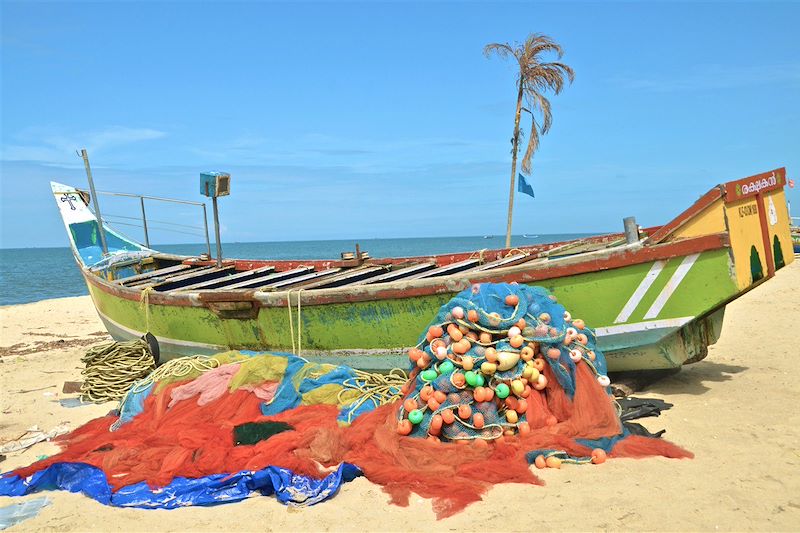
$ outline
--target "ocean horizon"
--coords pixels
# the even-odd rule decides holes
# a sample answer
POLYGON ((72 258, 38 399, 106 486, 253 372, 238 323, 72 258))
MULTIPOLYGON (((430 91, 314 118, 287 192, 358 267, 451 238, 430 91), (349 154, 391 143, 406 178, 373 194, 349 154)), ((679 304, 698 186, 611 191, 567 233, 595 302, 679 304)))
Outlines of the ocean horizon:
MULTIPOLYGON (((339 258, 341 252, 354 251, 356 243, 372 257, 399 257, 464 252, 485 249, 503 249, 505 235, 490 236, 463 236, 374 239, 352 239, 223 243, 223 257, 242 259, 299 259, 303 260, 339 258)), ((55 298, 87 295, 88 291, 69 247, 43 247, 39 248, 0 248, 0 305, 14 305, 55 298)), ((571 233, 565 234, 512 235, 512 247, 555 242, 589 236, 596 233, 571 233)), ((206 252, 206 243, 187 244, 150 244, 155 249, 163 252, 181 255, 197 255, 206 252)), ((212 242, 212 254, 216 248, 212 242)))

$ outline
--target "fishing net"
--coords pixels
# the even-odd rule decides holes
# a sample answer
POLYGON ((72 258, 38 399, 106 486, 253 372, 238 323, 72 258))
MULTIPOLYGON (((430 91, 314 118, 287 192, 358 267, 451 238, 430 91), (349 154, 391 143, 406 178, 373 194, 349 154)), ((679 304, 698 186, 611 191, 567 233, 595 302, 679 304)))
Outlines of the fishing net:
POLYGON ((30 466, 0 477, 0 494, 19 495, 55 486, 84 492, 105 503, 155 508, 236 500, 263 486, 252 480, 271 467, 291 474, 280 482, 295 499, 313 504, 333 494, 343 480, 342 467, 355 464, 369 480, 382 486, 395 504, 407 506, 411 492, 430 499, 439 518, 448 516, 479 500, 494 483, 542 484, 528 465, 559 467, 562 462, 602 462, 607 457, 640 457, 644 456, 691 457, 689 453, 665 441, 630 434, 621 423, 609 394, 605 361, 591 329, 565 311, 545 289, 511 284, 482 284, 462 292, 442 308, 409 356, 412 361, 407 381, 404 375, 372 377, 347 367, 314 364, 296 356, 230 352, 190 364, 175 363, 174 369, 144 381, 126 397, 121 418, 109 416, 95 420, 58 440, 64 450, 30 466), (301 498, 311 480, 330 480, 323 489, 301 498), (79 469, 76 464, 92 470, 92 477, 79 469), (238 493, 225 484, 236 480, 238 493))
POLYGON ((578 382, 585 381, 581 386, 591 390, 601 390, 609 386, 604 355, 597 349, 594 332, 580 319, 575 319, 543 288, 509 284, 476 284, 443 306, 416 347, 408 353, 413 366, 417 371, 417 377, 400 410, 398 431, 406 436, 440 438, 446 440, 492 440, 502 435, 528 434, 532 430, 554 425, 559 433, 568 434, 589 431, 588 437, 619 433, 621 428, 612 404, 605 395, 599 395, 594 401, 582 402, 580 409, 575 409, 578 382))

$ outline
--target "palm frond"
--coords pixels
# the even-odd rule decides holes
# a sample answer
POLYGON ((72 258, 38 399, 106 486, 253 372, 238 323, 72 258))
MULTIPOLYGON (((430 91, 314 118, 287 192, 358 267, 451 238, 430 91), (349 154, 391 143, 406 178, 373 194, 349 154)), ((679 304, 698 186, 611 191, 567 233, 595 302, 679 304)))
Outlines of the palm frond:
POLYGON ((485 46, 483 50, 485 57, 489 58, 493 54, 495 54, 501 58, 505 59, 510 55, 516 57, 515 50, 507 43, 490 43, 485 46))
POLYGON ((538 126, 536 120, 535 115, 531 114, 531 120, 532 120, 528 142, 521 164, 521 168, 524 173, 530 174, 532 157, 539 144, 539 137, 538 126))
MULTIPOLYGON (((531 115, 531 125, 526 148, 522 161, 522 170, 528 174, 531 169, 531 160, 539 145, 539 137, 549 131, 553 122, 551 104, 544 94, 548 92, 559 94, 567 83, 573 83, 575 75, 573 69, 562 61, 543 61, 541 55, 554 54, 558 60, 562 58, 564 53, 563 48, 549 36, 538 33, 531 33, 523 44, 514 46, 507 43, 491 43, 484 48, 484 54, 488 57, 495 54, 502 58, 515 57, 520 65, 517 82, 521 84, 523 96, 528 105, 526 109, 531 115)), ((520 128, 515 133, 518 147, 525 133, 520 128)))

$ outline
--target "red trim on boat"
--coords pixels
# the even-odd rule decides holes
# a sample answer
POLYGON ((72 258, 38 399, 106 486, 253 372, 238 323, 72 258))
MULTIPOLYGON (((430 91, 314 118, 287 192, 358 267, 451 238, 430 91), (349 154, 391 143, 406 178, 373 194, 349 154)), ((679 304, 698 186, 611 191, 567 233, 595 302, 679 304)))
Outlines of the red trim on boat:
MULTIPOLYGON (((319 305, 332 303, 404 298, 457 292, 457 287, 474 282, 484 282, 488 281, 528 283, 616 268, 716 249, 729 247, 730 243, 726 232, 656 245, 651 245, 636 249, 623 248, 618 250, 610 249, 607 254, 581 259, 582 254, 554 260, 536 261, 494 270, 476 272, 467 279, 458 276, 389 283, 384 288, 379 285, 313 290, 304 291, 304 305, 319 305)), ((83 274, 88 283, 105 292, 120 298, 138 302, 140 298, 140 291, 106 281, 84 270, 83 274)), ((203 302, 240 301, 252 301, 254 290, 239 291, 210 291, 193 293, 203 302)), ((151 292, 148 297, 151 304, 161 305, 196 306, 196 300, 188 294, 151 292)), ((286 297, 277 296, 275 302, 258 301, 259 306, 286 306, 286 297)))
POLYGON ((681 214, 671 221, 663 226, 657 231, 651 235, 650 240, 653 243, 659 243, 686 223, 714 203, 714 202, 722 197, 722 188, 719 186, 711 189, 681 214))
POLYGON ((724 184, 725 194, 725 202, 729 203, 753 196, 762 195, 767 192, 782 188, 786 183, 786 170, 784 166, 767 172, 762 173, 738 180, 728 182, 724 184))

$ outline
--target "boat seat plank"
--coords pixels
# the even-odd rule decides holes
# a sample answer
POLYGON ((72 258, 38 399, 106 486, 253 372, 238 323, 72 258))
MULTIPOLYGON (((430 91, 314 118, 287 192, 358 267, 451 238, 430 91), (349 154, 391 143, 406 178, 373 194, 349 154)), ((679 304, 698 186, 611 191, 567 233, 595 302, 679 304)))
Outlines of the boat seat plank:
POLYGON ((479 265, 480 263, 479 259, 475 258, 476 259, 469 259, 436 268, 410 276, 402 279, 406 280, 423 279, 434 277, 437 277, 459 273, 479 265))
POLYGON ((163 283, 182 276, 210 270, 216 267, 210 266, 200 266, 162 276, 157 276, 126 285, 127 287, 141 289, 163 283))
POLYGON ((281 281, 274 282, 264 286, 262 290, 273 290, 294 288, 294 286, 304 283, 308 281, 313 281, 336 274, 342 270, 342 268, 331 268, 322 271, 314 272, 281 281))
POLYGON ((392 271, 354 283, 352 285, 363 284, 369 284, 384 283, 396 281, 412 275, 431 270, 436 268, 436 264, 432 262, 428 262, 424 263, 418 263, 402 268, 395 267, 392 271))
POLYGON ((222 288, 243 281, 252 279, 264 275, 274 273, 275 266, 266 266, 260 268, 238 272, 225 277, 208 280, 181 287, 174 290, 177 291, 222 288))
POLYGON ((360 281, 369 279, 387 270, 386 266, 368 266, 360 268, 352 269, 339 274, 332 275, 321 280, 313 281, 303 284, 296 288, 309 289, 317 289, 339 287, 353 284, 360 281))
POLYGON ((181 272, 192 268, 192 265, 182 264, 178 264, 170 267, 148 271, 140 274, 118 279, 113 282, 122 285, 126 285, 146 280, 155 276, 162 276, 181 272))
POLYGON ((238 282, 215 290, 226 290, 254 288, 260 288, 268 285, 273 282, 294 278, 315 270, 313 266, 301 266, 292 270, 277 272, 257 277, 256 279, 250 279, 238 282))
POLYGON ((536 256, 532 254, 516 254, 499 259, 476 266, 466 270, 463 272, 478 272, 520 264, 535 258, 536 256))
POLYGON ((162 283, 153 285, 153 288, 158 291, 163 292, 201 281, 215 279, 226 276, 235 271, 235 266, 231 265, 220 268, 212 267, 209 269, 202 271, 197 270, 184 275, 171 278, 162 283))

